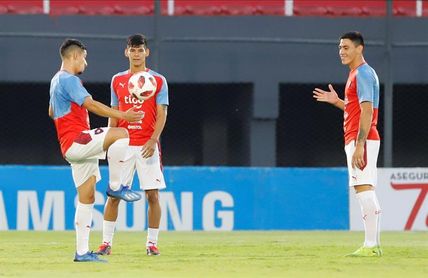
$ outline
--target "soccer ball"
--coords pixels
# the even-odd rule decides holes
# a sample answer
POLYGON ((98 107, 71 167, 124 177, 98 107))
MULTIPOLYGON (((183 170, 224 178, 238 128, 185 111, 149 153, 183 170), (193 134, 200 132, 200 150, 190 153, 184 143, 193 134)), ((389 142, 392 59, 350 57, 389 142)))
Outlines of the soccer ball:
POLYGON ((146 100, 153 96, 156 92, 157 84, 156 80, 153 75, 147 72, 139 72, 132 75, 128 82, 128 90, 131 95, 135 98, 139 100, 146 100))

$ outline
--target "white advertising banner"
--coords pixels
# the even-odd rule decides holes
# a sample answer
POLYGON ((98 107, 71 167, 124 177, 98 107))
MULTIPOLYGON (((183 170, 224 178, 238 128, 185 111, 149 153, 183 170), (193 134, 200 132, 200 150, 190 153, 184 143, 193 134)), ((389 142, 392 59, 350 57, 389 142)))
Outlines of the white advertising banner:
MULTIPOLYGON (((381 215, 381 230, 386 231, 401 231, 405 230, 422 231, 428 231, 428 168, 380 168, 378 172, 378 184, 376 190, 382 212, 381 215)), ((361 210, 352 188, 350 190, 350 230, 364 230, 362 219, 361 210)))

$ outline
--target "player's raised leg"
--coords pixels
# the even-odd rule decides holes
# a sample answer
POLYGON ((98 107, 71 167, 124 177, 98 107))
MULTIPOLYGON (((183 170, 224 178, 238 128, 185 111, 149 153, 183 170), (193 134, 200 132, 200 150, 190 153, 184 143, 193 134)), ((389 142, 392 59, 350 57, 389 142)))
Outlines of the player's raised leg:
POLYGON ((126 151, 128 147, 129 143, 129 136, 127 130, 123 128, 110 128, 106 136, 104 143, 104 150, 108 150, 108 155, 107 153, 109 168, 109 186, 106 193, 110 197, 121 199, 130 202, 140 200, 142 196, 137 192, 131 190, 129 186, 124 186, 122 183, 122 172, 123 168, 122 166, 126 155, 126 151))
MULTIPOLYGON (((103 233, 103 238, 102 243, 97 250, 97 254, 102 255, 110 255, 112 251, 114 232, 115 234, 116 221, 118 217, 118 210, 120 202, 120 199, 111 197, 109 197, 106 202, 104 210, 103 233)), ((134 153, 130 150, 134 149, 134 151, 140 148, 135 148, 129 147, 124 161, 122 167, 122 180, 123 184, 129 187, 132 185, 136 162, 136 156, 139 156, 139 152, 134 153)))

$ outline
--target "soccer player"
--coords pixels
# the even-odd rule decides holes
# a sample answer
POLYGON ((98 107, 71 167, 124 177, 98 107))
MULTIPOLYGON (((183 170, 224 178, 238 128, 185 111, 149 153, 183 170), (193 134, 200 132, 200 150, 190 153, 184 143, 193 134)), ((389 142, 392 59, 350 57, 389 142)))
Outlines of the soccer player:
POLYGON ((344 100, 340 99, 330 83, 328 92, 318 88, 313 91, 313 96, 317 101, 331 104, 344 111, 344 127, 345 147, 349 176, 349 186, 354 187, 361 209, 365 228, 365 240, 364 245, 347 256, 364 257, 378 257, 382 255, 382 251, 380 247, 380 228, 379 224, 381 209, 374 189, 377 183, 377 160, 380 144, 380 138, 377 128, 379 100, 379 81, 375 70, 367 64, 363 56, 364 40, 360 32, 350 32, 340 36, 339 49, 339 54, 342 64, 348 66, 350 70, 345 89, 345 95, 344 100))
MULTIPOLYGON (((118 73, 112 77, 111 86, 111 107, 123 112, 133 107, 143 113, 144 117, 138 123, 130 123, 114 118, 110 119, 109 126, 126 128, 130 136, 130 143, 125 160, 124 183, 130 187, 136 170, 138 175, 140 188, 144 190, 148 203, 148 229, 146 245, 147 255, 160 255, 157 245, 161 215, 161 210, 159 202, 159 190, 166 187, 162 170, 159 138, 165 126, 167 114, 168 100, 168 87, 165 77, 151 70, 146 67, 146 59, 150 53, 145 36, 137 34, 128 37, 125 55, 129 61, 129 69, 118 73), (133 98, 128 91, 128 81, 133 74, 142 71, 146 71, 153 75, 157 82, 157 88, 155 94, 150 98, 144 101, 133 98)), ((119 199, 109 197, 105 205, 103 228, 103 242, 98 250, 98 254, 110 255, 118 212, 119 199)))
POLYGON ((92 222, 92 214, 95 198, 95 185, 100 179, 98 159, 104 159, 108 149, 110 187, 114 190, 114 195, 129 201, 135 201, 141 198, 140 194, 121 185, 121 178, 122 162, 129 143, 129 138, 127 130, 123 128, 99 128, 90 130, 88 110, 101 116, 117 118, 132 122, 141 120, 142 114, 132 109, 125 111, 115 110, 99 102, 95 101, 83 86, 81 80, 76 76, 84 71, 87 65, 86 58, 87 52, 85 47, 80 41, 72 39, 66 39, 60 47, 60 54, 62 62, 61 69, 52 78, 50 88, 49 115, 54 121, 63 157, 70 163, 74 182, 78 192, 78 201, 75 212, 76 250, 74 261, 79 262, 103 262, 96 253, 89 251, 89 235, 92 222))

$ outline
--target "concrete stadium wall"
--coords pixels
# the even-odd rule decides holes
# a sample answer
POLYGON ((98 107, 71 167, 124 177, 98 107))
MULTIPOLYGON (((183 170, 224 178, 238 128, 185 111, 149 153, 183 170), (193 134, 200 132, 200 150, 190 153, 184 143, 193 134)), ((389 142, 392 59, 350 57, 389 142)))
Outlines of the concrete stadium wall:
MULTIPOLYGON (((0 55, 0 81, 27 81, 46 82, 59 67, 58 47, 64 37, 79 37, 86 43, 89 49, 88 61, 90 65, 84 79, 89 82, 107 82, 112 74, 127 66, 127 62, 123 55, 124 41, 128 34, 140 32, 151 38, 156 34, 161 42, 159 49, 159 70, 165 74, 171 82, 256 82, 261 79, 276 80, 284 82, 342 82, 347 74, 338 61, 337 38, 343 33, 350 30, 361 30, 369 44, 366 50, 366 59, 378 70, 381 80, 383 76, 384 47, 376 44, 384 42, 385 36, 385 18, 322 18, 300 17, 296 18, 259 16, 249 17, 163 17, 156 24, 153 17, 131 17, 73 16, 53 17, 38 15, 31 16, 1 15, 0 20, 0 41, 2 48, 0 55), (243 39, 244 42, 231 42, 226 40, 243 39), (313 43, 298 43, 305 38, 313 43), (256 39, 267 40, 266 42, 249 42, 256 39), (219 41, 200 41, 206 38, 219 41), (283 41, 297 39, 295 43, 283 41)), ((422 42, 427 44, 428 18, 394 18, 392 24, 394 50, 394 80, 398 83, 422 83, 428 81, 428 47, 403 47, 399 44, 411 42, 422 42)))

